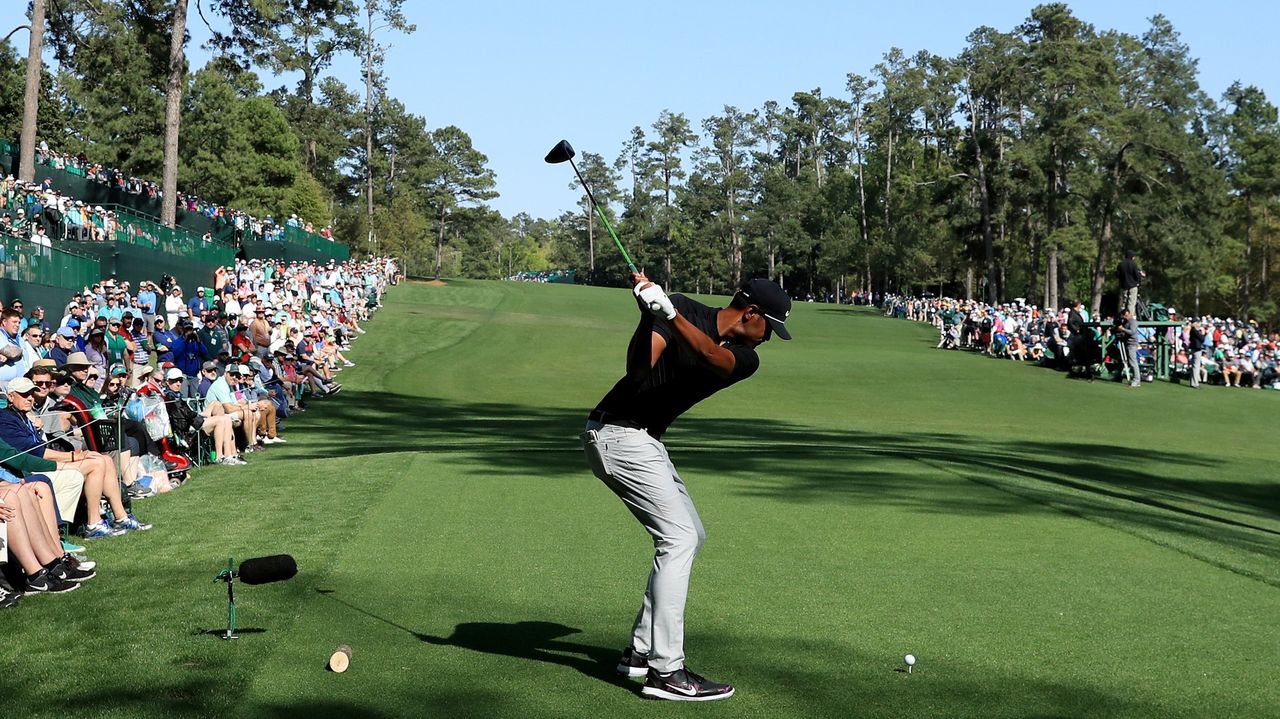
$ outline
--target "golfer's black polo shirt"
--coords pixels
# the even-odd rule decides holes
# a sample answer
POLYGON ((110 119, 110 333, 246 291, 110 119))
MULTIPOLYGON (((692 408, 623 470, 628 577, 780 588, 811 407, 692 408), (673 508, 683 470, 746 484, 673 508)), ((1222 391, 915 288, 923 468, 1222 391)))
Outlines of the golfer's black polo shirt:
MULTIPOLYGON (((751 376, 759 368, 759 357, 753 348, 735 344, 724 345, 735 355, 734 369, 729 377, 721 378, 702 362, 676 335, 669 323, 664 320, 655 320, 651 328, 666 339, 666 348, 647 377, 638 382, 623 376, 598 404, 591 416, 602 417, 606 423, 623 424, 644 428, 653 438, 659 438, 676 418, 698 402, 722 389, 751 376)), ((723 341, 717 332, 717 310, 675 293, 669 298, 682 316, 718 344, 723 341)))

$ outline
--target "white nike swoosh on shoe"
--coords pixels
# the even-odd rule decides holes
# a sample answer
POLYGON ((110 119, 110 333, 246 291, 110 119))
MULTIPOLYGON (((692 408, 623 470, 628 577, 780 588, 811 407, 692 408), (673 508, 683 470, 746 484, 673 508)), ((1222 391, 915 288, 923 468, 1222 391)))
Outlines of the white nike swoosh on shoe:
POLYGON ((685 688, 676 686, 672 686, 668 685, 672 689, 677 692, 683 694, 687 696, 694 696, 698 693, 697 689, 693 687, 685 688))

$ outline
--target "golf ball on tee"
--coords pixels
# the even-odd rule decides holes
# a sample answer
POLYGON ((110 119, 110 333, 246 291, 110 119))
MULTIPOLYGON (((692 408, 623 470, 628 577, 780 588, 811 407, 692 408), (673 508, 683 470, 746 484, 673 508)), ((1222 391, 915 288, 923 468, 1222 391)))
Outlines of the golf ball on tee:
POLYGON ((909 666, 913 666, 917 660, 913 654, 907 654, 904 658, 905 663, 909 666))

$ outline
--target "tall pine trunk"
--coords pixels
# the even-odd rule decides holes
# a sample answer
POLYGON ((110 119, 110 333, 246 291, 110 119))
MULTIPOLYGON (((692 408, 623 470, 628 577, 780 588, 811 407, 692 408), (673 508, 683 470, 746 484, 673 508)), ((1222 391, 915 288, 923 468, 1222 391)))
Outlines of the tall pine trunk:
POLYGON ((975 159, 978 178, 982 233, 987 284, 987 302, 992 305, 997 304, 999 297, 996 275, 992 226, 990 193, 979 134, 980 123, 977 110, 977 104, 971 90, 969 96, 970 117, 975 159))
POLYGON ((870 294, 872 286, 871 256, 866 204, 866 198, 864 178, 864 166, 861 145, 861 109, 854 116, 854 147, 857 166, 857 181, 859 197, 859 203, 860 229, 864 252, 865 273, 864 280, 864 290, 870 294))
MULTIPOLYGON (((728 211, 728 227, 731 253, 730 258, 732 286, 737 287, 741 285, 742 265, 742 239, 737 228, 737 212, 735 199, 736 191, 732 183, 728 183, 727 190, 726 204, 728 211)), ((736 169, 730 163, 730 174, 736 169)), ((732 162, 733 153, 731 147, 730 154, 730 162, 732 162)))
POLYGON ((891 207, 891 194, 894 147, 894 134, 892 129, 889 129, 888 136, 887 157, 885 183, 884 200, 884 238, 886 242, 892 242, 891 207))
POLYGON ((1120 185, 1123 173, 1123 155, 1130 146, 1127 142, 1118 152, 1112 164, 1109 175, 1110 186, 1104 199, 1102 210, 1102 224, 1098 247, 1098 252, 1093 268, 1089 306, 1091 312, 1095 318, 1100 316, 1100 306, 1107 273, 1107 265, 1113 237, 1113 226, 1115 209, 1119 201, 1120 185))
MULTIPOLYGON (((373 21, 375 6, 373 2, 366 1, 367 25, 365 67, 366 101, 365 108, 365 138, 366 142, 365 171, 366 197, 366 215, 368 223, 368 243, 372 246, 374 238, 373 220, 374 206, 374 186, 372 168, 373 140, 373 79, 374 57, 373 21)), ((437 244, 437 257, 435 275, 438 279, 440 272, 440 253, 443 245, 444 215, 442 210, 441 218, 440 237, 437 244)))
POLYGON ((1058 295, 1059 289, 1058 282, 1059 278, 1058 257, 1058 249, 1056 244, 1050 243, 1048 250, 1048 256, 1046 266, 1046 307, 1055 309, 1059 307, 1059 300, 1058 295))
POLYGON ((172 24, 167 83, 162 190, 161 224, 172 228, 176 222, 178 161, 181 111, 185 70, 185 58, 184 51, 188 0, 176 0, 172 24))
POLYGON ((442 263, 443 251, 446 228, 447 209, 443 204, 440 211, 436 247, 434 277, 436 280, 440 277, 442 270, 442 263))
POLYGON ((37 121, 40 85, 42 74, 42 55, 46 0, 34 0, 32 4, 32 15, 29 33, 29 51, 26 70, 23 119, 20 138, 20 166, 18 179, 27 182, 33 182, 35 178, 34 154, 37 135, 37 121))
POLYGON ((594 235, 594 214, 591 210, 591 203, 589 197, 586 200, 586 213, 589 261, 589 271, 594 278, 595 264, 594 235))
POLYGON ((1252 199, 1251 194, 1245 194, 1246 217, 1245 234, 1245 257, 1242 292, 1241 318, 1247 320, 1251 308, 1252 260, 1254 240, 1254 221, 1252 199))

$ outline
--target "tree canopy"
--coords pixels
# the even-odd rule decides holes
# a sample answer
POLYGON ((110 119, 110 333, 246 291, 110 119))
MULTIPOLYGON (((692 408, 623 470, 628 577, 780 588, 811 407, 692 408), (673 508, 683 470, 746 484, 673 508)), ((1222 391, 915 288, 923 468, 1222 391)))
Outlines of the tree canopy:
MULTIPOLYGON (((1188 313, 1230 314, 1280 322, 1280 290, 1274 282, 1280 193, 1280 127, 1275 104, 1243 80, 1216 96, 1198 86, 1196 60, 1168 19, 1157 14, 1139 36, 1094 27, 1057 2, 1036 6, 1013 28, 976 27, 954 57, 887 47, 879 63, 849 73, 843 88, 806 88, 751 108, 728 106, 704 119, 671 108, 641 119, 613 154, 582 153, 579 166, 637 264, 675 291, 723 291, 751 276, 770 276, 798 296, 924 290, 1004 302, 1017 297, 1057 307, 1076 297, 1097 308, 1111 303, 1114 265, 1126 249, 1135 250, 1149 277, 1147 294, 1188 313)), ((404 256, 412 273, 498 277, 549 266, 575 268, 586 282, 624 282, 625 268, 580 187, 578 208, 553 218, 504 217, 487 206, 501 186, 463 127, 434 127, 387 92, 380 68, 388 33, 414 33, 398 0, 205 0, 194 7, 234 29, 215 34, 208 66, 183 70, 179 188, 250 212, 305 215, 318 226, 331 223, 355 250, 392 250, 404 256), (343 54, 361 63, 361 87, 345 83, 330 72, 343 54)), ((50 144, 148 178, 163 170, 166 86, 173 77, 169 38, 176 0, 64 0, 47 5, 47 44, 58 65, 40 80, 39 136, 50 144)), ((6 47, 0 55, 0 129, 15 138, 24 85, 22 58, 6 47)))

